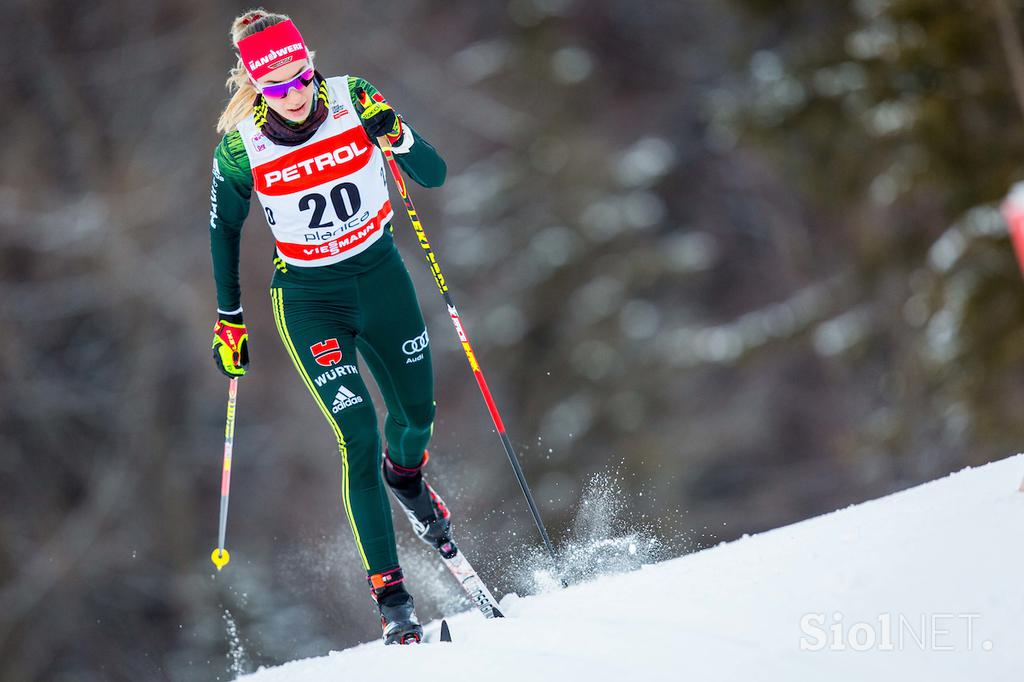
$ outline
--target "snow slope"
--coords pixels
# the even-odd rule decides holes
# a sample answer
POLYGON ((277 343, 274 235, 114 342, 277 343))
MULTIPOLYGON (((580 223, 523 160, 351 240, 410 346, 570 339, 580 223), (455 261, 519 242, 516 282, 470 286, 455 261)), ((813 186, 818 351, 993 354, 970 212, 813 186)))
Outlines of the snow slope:
POLYGON ((455 642, 386 648, 377 641, 319 658, 298 661, 239 678, 249 682, 333 682, 337 680, 405 680, 519 682, 586 680, 779 680, 929 680, 1024 680, 1024 493, 1016 491, 1024 472, 1024 455, 1019 455, 876 500, 670 561, 550 593, 522 598, 510 595, 501 600, 507 619, 488 621, 471 612, 449 619, 455 642))

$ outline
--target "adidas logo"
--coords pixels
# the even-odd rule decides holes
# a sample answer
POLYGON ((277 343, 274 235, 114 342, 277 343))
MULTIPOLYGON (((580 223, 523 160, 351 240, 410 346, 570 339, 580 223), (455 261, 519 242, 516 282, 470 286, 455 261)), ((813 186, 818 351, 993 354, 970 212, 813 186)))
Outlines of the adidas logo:
POLYGON ((332 409, 332 413, 336 414, 348 407, 363 402, 363 398, 355 394, 345 387, 340 386, 333 403, 332 409))

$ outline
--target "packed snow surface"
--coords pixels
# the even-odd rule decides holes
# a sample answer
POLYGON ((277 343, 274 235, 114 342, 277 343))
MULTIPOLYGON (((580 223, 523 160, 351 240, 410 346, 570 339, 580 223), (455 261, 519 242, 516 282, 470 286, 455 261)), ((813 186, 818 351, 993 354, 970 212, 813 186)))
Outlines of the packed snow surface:
MULTIPOLYGON (((1024 472, 1024 454, 978 468, 965 470, 909 490, 625 574, 602 577, 585 584, 526 597, 509 595, 500 601, 507 619, 487 621, 474 611, 448 618, 454 642, 400 647, 373 642, 318 658, 296 661, 239 678, 248 682, 334 682, 338 680, 409 680, 515 682, 594 680, 755 680, 759 681, 1024 680, 1024 493, 1017 491, 1024 472)), ((427 636, 436 635, 438 623, 431 623, 427 636)))

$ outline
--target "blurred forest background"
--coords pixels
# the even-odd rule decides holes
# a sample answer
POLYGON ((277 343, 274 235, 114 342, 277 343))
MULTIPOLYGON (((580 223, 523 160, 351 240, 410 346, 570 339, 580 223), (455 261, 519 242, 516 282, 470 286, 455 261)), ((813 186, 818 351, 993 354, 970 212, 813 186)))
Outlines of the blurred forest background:
MULTIPOLYGON (((325 74, 359 74, 374 82, 448 161, 450 178, 442 189, 411 191, 556 544, 568 543, 591 476, 618 492, 619 518, 603 512, 585 519, 600 532, 643 528, 670 556, 835 509, 1017 452, 1024 433, 1017 409, 1024 401, 1024 285, 997 208, 1011 185, 1024 177, 1024 93, 1012 85, 1024 3, 1014 0, 520 0, 332 2, 311 0, 266 5, 293 15, 325 74)), ((8 131, 0 155, 0 680, 209 680, 380 636, 340 502, 340 465, 332 435, 281 348, 268 305, 272 241, 257 209, 243 239, 242 284, 253 362, 240 385, 228 543, 233 562, 218 576, 208 558, 216 539, 226 380, 214 369, 209 348, 215 313, 207 224, 211 158, 232 55, 226 31, 243 4, 222 0, 111 1, 3 0, 2 51, 8 131)), ((396 235, 417 284, 433 342, 439 406, 429 475, 454 509, 458 538, 498 594, 520 588, 524 566, 511 559, 537 546, 536 533, 403 212, 396 212, 396 235)), ((437 565, 397 518, 402 552, 422 616, 435 617, 458 601, 437 565)))

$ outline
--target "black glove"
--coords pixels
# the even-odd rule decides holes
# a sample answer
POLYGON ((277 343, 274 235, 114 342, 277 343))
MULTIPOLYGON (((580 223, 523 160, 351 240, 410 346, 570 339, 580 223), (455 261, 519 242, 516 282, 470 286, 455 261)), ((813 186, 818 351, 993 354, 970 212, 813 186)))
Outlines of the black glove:
POLYGON ((387 101, 374 101, 363 89, 357 93, 359 102, 363 109, 360 118, 363 126, 371 141, 376 144, 378 137, 386 135, 393 146, 398 146, 404 134, 404 127, 401 119, 387 101))

